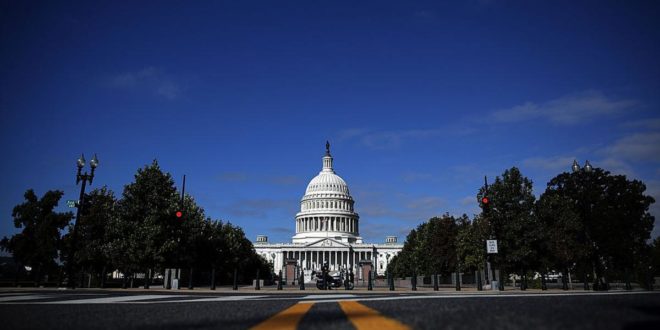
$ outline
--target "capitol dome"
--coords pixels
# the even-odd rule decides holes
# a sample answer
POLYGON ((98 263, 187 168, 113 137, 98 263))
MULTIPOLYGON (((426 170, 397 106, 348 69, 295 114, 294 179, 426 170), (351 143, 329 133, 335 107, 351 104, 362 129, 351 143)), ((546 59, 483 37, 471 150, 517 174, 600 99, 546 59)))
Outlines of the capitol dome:
POLYGON ((342 194, 350 197, 348 186, 344 180, 340 176, 336 175, 334 171, 330 167, 330 170, 328 171, 323 170, 315 177, 310 181, 307 187, 305 194, 308 195, 316 193, 331 193, 342 194))
POLYGON ((350 194, 347 183, 339 176, 335 172, 333 168, 333 160, 329 148, 329 143, 326 143, 326 153, 323 158, 323 166, 319 174, 312 179, 307 186, 305 194, 301 200, 300 212, 296 216, 296 234, 293 238, 293 243, 310 243, 330 237, 337 240, 349 243, 361 243, 363 239, 359 235, 359 216, 354 211, 354 201, 350 194))

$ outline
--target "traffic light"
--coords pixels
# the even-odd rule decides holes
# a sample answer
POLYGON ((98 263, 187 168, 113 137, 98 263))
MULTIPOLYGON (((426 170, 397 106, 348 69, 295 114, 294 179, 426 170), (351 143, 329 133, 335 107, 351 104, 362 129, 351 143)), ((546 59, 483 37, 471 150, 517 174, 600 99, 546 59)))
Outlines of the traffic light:
POLYGON ((178 218, 182 218, 183 214, 183 212, 181 211, 176 211, 175 216, 178 218))
POLYGON ((488 214, 490 210, 490 205, 491 201, 489 197, 487 178, 485 176, 484 181, 485 185, 484 186, 484 193, 482 198, 481 199, 481 207, 483 211, 484 214, 488 214))

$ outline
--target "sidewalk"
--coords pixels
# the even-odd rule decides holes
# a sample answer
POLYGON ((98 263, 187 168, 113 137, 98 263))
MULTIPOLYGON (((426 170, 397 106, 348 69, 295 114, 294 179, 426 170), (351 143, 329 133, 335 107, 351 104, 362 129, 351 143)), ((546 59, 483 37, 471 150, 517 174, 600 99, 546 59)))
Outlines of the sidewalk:
MULTIPOLYGON (((0 288, 0 292, 46 291, 57 292, 80 292, 91 291, 128 292, 132 293, 143 292, 162 292, 188 294, 199 293, 210 294, 214 293, 251 294, 304 294, 308 293, 317 294, 380 294, 389 293, 398 294, 403 293, 408 294, 437 295, 473 295, 526 294, 533 295, 537 294, 564 293, 587 293, 595 291, 587 291, 580 289, 567 290, 557 289, 549 289, 544 291, 540 289, 529 289, 524 291, 511 287, 505 288, 505 291, 497 291, 487 290, 479 291, 475 288, 462 288, 460 292, 452 288, 442 288, 435 292, 432 288, 418 288, 417 292, 407 288, 395 288, 394 292, 385 287, 375 287, 371 292, 365 287, 358 287, 353 290, 346 290, 342 288, 330 290, 320 290, 313 286, 306 285, 305 290, 300 290, 298 286, 286 286, 281 290, 277 290, 277 286, 269 286, 263 287, 259 290, 255 290, 253 286, 240 286, 237 290, 233 290, 231 286, 220 286, 213 290, 208 287, 197 287, 191 290, 187 288, 183 288, 171 290, 165 289, 160 286, 153 286, 148 289, 140 288, 129 288, 125 289, 119 288, 78 288, 74 289, 49 287, 45 288, 25 287, 8 287, 0 288)), ((609 292, 627 292, 646 291, 637 289, 630 291, 622 290, 596 291, 596 293, 609 292)))

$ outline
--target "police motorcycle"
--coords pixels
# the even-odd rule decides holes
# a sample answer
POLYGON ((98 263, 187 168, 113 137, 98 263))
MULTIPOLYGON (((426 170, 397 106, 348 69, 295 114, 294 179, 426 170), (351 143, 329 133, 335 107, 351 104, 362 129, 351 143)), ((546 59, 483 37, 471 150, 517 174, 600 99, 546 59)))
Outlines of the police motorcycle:
POLYGON ((330 274, 328 265, 327 263, 322 266, 321 272, 316 273, 316 287, 320 290, 330 289, 337 288, 344 286, 348 290, 353 290, 353 283, 349 280, 348 276, 345 276, 345 272, 343 271, 339 273, 330 274))

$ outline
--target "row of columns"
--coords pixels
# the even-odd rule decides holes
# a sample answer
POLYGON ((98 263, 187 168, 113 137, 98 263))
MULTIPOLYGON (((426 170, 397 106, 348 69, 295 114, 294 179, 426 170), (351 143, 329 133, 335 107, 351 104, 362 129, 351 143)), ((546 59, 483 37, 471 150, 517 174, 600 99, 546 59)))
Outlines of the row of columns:
POLYGON ((353 233, 358 233, 358 219, 347 217, 304 217, 296 220, 296 233, 304 232, 323 231, 333 231, 353 233))
POLYGON ((359 260, 372 260, 374 254, 370 251, 360 251, 354 252, 351 259, 350 251, 342 251, 338 250, 332 251, 323 251, 317 250, 315 251, 283 251, 284 259, 294 259, 298 261, 298 265, 302 265, 302 269, 318 270, 323 263, 328 262, 331 270, 338 270, 341 268, 348 268, 352 264, 356 267, 359 260))
POLYGON ((348 211, 353 211, 351 203, 348 201, 343 200, 339 200, 323 201, 316 200, 310 201, 302 202, 302 210, 317 209, 338 209, 348 211))

